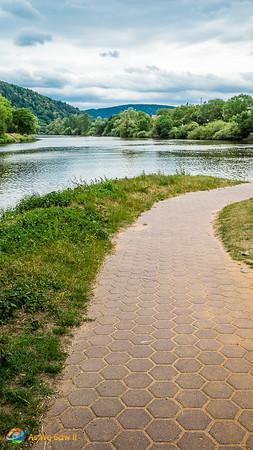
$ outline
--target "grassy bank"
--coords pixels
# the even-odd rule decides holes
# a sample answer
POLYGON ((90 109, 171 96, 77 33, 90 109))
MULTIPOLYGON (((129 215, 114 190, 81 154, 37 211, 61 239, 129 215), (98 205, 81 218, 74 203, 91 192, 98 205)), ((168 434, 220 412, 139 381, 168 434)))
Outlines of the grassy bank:
POLYGON ((218 218, 218 230, 225 247, 229 252, 233 258, 244 262, 253 268, 253 199, 243 201, 229 205, 222 210, 218 218))
POLYGON ((142 212, 150 208, 154 202, 188 192, 227 186, 235 184, 231 181, 209 177, 178 175, 168 176, 158 175, 143 175, 133 179, 109 180, 89 185, 82 185, 60 192, 54 192, 41 197, 33 196, 23 201, 12 211, 5 213, 0 222, 0 393, 0 436, 13 427, 21 426, 35 429, 44 406, 44 400, 49 392, 50 380, 61 371, 65 356, 62 347, 62 336, 70 332, 71 327, 79 324, 83 319, 88 301, 91 294, 91 285, 105 255, 111 248, 111 237, 121 227, 131 223, 142 212))
POLYGON ((0 136, 0 145, 4 145, 9 144, 27 142, 32 142, 35 140, 33 135, 23 135, 15 133, 9 134, 11 133, 7 133, 2 136, 0 136))

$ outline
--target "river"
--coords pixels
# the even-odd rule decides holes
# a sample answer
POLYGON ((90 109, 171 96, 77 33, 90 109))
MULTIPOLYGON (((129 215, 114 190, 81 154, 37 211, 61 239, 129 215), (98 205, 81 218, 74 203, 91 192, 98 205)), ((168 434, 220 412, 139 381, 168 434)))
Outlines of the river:
POLYGON ((82 180, 89 181, 103 177, 112 178, 128 176, 129 177, 135 176, 143 172, 148 173, 161 171, 166 174, 184 171, 191 174, 203 174, 245 180, 253 180, 253 144, 164 140, 123 140, 118 138, 102 137, 81 137, 45 136, 32 143, 15 144, 0 147, 0 209, 5 209, 13 206, 24 197, 34 193, 44 193, 65 188, 82 180))

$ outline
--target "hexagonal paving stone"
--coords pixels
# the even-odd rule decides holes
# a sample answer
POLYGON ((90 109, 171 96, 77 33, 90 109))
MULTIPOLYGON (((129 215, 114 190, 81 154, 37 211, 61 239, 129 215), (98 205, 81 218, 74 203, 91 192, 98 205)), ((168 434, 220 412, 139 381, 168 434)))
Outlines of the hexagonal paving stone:
POLYGON ((116 398, 99 398, 94 404, 93 402, 92 409, 93 411, 97 417, 115 417, 123 408, 123 406, 121 402, 116 398))
POLYGON ((49 412, 49 416, 57 416, 67 409, 69 406, 69 404, 67 400, 63 398, 59 398, 54 401, 53 405, 50 410, 49 412))
POLYGON ((74 406, 88 406, 94 401, 97 399, 98 395, 95 389, 89 388, 85 388, 83 389, 76 389, 72 391, 68 398, 69 398, 69 402, 74 406))
POLYGON ((185 430, 202 430, 206 429, 211 420, 210 418, 204 411, 195 409, 188 409, 190 410, 185 410, 181 412, 177 419, 177 420, 180 424, 185 430))
POLYGON ((106 364, 104 361, 98 358, 91 358, 82 362, 80 365, 83 370, 87 372, 97 372, 103 368, 106 364))
POLYGON ((231 401, 229 400, 215 399, 217 400, 211 400, 206 407, 206 410, 213 418, 218 419, 234 419, 237 413, 239 408, 231 401))
POLYGON ((221 346, 221 344, 217 341, 213 339, 201 339, 200 341, 196 343, 196 346, 203 351, 213 351, 218 350, 221 346))
POLYGON ((151 423, 146 430, 151 439, 156 442, 166 442, 175 441, 175 440, 179 435, 181 431, 181 428, 177 425, 175 421, 171 420, 163 419, 157 419, 151 423))
POLYGON ((186 358, 184 359, 178 359, 174 365, 177 369, 179 371, 182 373, 192 373, 200 371, 201 365, 196 359, 186 358))
POLYGON ((248 431, 252 432, 253 430, 253 411, 243 411, 241 415, 239 417, 239 419, 238 419, 242 426, 243 425, 248 431))
POLYGON ((146 390, 142 389, 131 389, 133 390, 128 390, 121 398, 124 403, 128 406, 137 407, 144 407, 152 398, 151 394, 146 390))
POLYGON ((88 373, 82 373, 76 377, 75 376, 74 382, 78 387, 83 388, 91 388, 97 386, 102 379, 102 378, 99 374, 91 372, 86 372, 88 373))
POLYGON ((221 444, 238 444, 242 443, 243 440, 245 435, 245 431, 237 424, 233 422, 226 421, 224 422, 216 422, 212 427, 211 426, 210 433, 217 442, 221 444))
POLYGON ((175 334, 172 330, 168 329, 156 329, 155 332, 152 333, 152 336, 157 339, 171 339, 175 334))
POLYGON ((224 361, 224 357, 220 354, 214 351, 210 352, 206 351, 207 352, 201 352, 199 356, 198 354, 198 358, 203 364, 210 365, 222 365, 222 364, 224 361))
POLYGON ((247 328, 245 329, 249 328, 253 329, 253 321, 249 319, 245 319, 241 318, 243 319, 238 319, 234 321, 233 325, 239 328, 247 328))
POLYGON ((239 389, 245 390, 249 390, 253 389, 253 379, 252 375, 244 373, 240 374, 235 374, 231 375, 228 379, 228 383, 232 385, 235 388, 241 390, 239 389))
POLYGON ((208 367, 204 367, 200 372, 200 373, 206 380, 211 381, 224 381, 227 377, 229 374, 229 372, 225 369, 223 367, 215 366, 206 366, 208 367))
POLYGON ((226 345, 220 350, 222 354, 229 358, 239 358, 243 357, 246 352, 246 350, 238 345, 226 345))
POLYGON ((99 384, 96 389, 98 393, 102 396, 109 397, 117 397, 121 395, 126 389, 121 381, 112 380, 108 380, 99 384))
POLYGON ((97 418, 95 419, 89 423, 85 430, 90 440, 90 441, 107 442, 112 440, 116 436, 120 429, 119 426, 115 420, 111 418, 110 419, 106 418, 97 418))
POLYGON ((140 358, 142 359, 133 359, 131 360, 126 364, 129 369, 134 372, 146 372, 151 369, 154 365, 153 362, 148 359, 140 358))
POLYGON ((149 373, 155 380, 169 380, 173 379, 178 372, 172 367, 170 366, 157 366, 153 368, 149 373))
POLYGON ((147 408, 154 418, 171 418, 175 417, 179 410, 179 407, 176 402, 170 399, 155 399, 149 404, 147 408))
POLYGON ((215 443, 211 440, 212 439, 202 432, 187 432, 183 434, 183 436, 179 439, 178 443, 178 447, 183 450, 215 450, 216 448, 215 443))
POLYGON ((125 382, 128 387, 133 388, 144 388, 150 385, 152 381, 152 379, 148 374, 135 372, 136 373, 132 373, 125 378, 125 382))
POLYGON ((249 372, 251 368, 251 364, 248 362, 243 358, 231 358, 225 362, 224 367, 226 367, 230 372, 237 373, 245 373, 249 372))
POLYGON ((121 352, 111 352, 113 353, 109 353, 105 358, 106 359, 104 360, 108 362, 108 364, 116 365, 125 364, 128 360, 129 362, 130 357, 127 353, 121 352))
POLYGON ((204 386, 203 390, 206 394, 212 398, 216 398, 225 399, 230 397, 233 391, 231 387, 226 382, 212 381, 210 382, 209 382, 204 386))
POLYGON ((217 336, 217 332, 215 330, 211 329, 199 329, 199 330, 195 332, 195 334, 198 338, 203 339, 211 339, 217 336))
POLYGON ((207 396, 201 391, 199 390, 188 390, 179 392, 175 399, 182 404, 185 408, 201 408, 208 400, 207 396))
POLYGON ((167 339, 161 339, 156 341, 152 344, 152 348, 157 351, 171 351, 175 346, 175 344, 171 341, 167 339))
POLYGON ((185 334, 181 334, 174 336, 173 341, 175 342, 179 345, 192 345, 199 340, 193 335, 185 334))
POLYGON ((123 411, 118 418, 118 420, 124 429, 144 429, 146 426, 151 420, 151 416, 142 408, 138 409, 139 408, 128 408, 123 411))
POLYGON ((146 345, 135 345, 134 347, 129 350, 129 354, 134 358, 148 358, 154 351, 152 348, 146 345))
POLYGON ((185 389, 196 389, 201 388, 201 387, 205 382, 205 380, 198 374, 193 373, 189 374, 181 374, 176 378, 175 382, 181 387, 185 389))
POLYGON ((183 345, 181 346, 177 346, 174 350, 174 352, 178 357, 183 358, 192 358, 196 356, 200 351, 196 348, 192 346, 187 345, 183 345))
POLYGON ((158 351, 154 353, 153 353, 151 357, 151 359, 154 363, 163 365, 164 363, 165 365, 172 364, 176 359, 172 352, 164 351, 158 351))
POLYGON ((69 407, 60 417, 61 421, 63 424, 65 428, 82 428, 90 422, 94 417, 90 409, 85 407, 69 407))
POLYGON ((234 402, 242 408, 245 409, 253 409, 253 391, 244 390, 246 391, 236 391, 232 398, 233 402, 234 402))
POLYGON ((175 396, 179 389, 177 385, 173 382, 169 381, 168 382, 164 381, 156 381, 158 382, 154 382, 150 387, 149 385, 149 391, 156 397, 168 397, 170 398, 175 396))
POLYGON ((116 449, 119 450, 145 450, 149 447, 150 442, 146 435, 141 431, 122 431, 116 438, 113 443, 116 449))
POLYGON ((123 366, 117 365, 112 365, 104 368, 100 373, 105 379, 112 380, 119 380, 123 379, 125 375, 129 373, 127 369, 123 366))
POLYGON ((116 352, 127 352, 132 348, 132 344, 130 341, 126 340, 114 340, 108 347, 111 351, 116 352))

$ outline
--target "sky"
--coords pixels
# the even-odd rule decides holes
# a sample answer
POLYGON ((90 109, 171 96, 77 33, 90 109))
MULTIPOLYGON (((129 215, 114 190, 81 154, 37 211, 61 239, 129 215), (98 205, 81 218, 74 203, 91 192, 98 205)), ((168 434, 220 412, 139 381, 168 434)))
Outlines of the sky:
POLYGON ((175 105, 188 103, 199 103, 201 98, 206 101, 212 98, 228 98, 241 92, 253 94, 253 0, 62 0, 0 0, 0 79, 9 82, 33 89, 40 93, 69 103, 82 109, 111 106, 126 103, 154 103, 175 105))

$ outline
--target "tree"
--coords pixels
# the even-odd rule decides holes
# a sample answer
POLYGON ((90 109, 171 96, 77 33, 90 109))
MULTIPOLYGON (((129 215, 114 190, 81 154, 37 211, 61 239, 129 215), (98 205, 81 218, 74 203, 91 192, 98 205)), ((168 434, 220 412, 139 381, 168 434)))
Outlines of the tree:
POLYGON ((234 120, 237 124, 238 125, 240 130, 240 134, 242 138, 245 138, 249 136, 249 134, 253 132, 253 111, 251 110, 247 111, 244 111, 239 114, 235 116, 234 115, 234 120))
POLYGON ((7 130, 10 124, 12 117, 12 110, 10 102, 0 94, 0 136, 4 134, 7 130))
POLYGON ((12 126, 13 130, 14 131, 21 134, 35 134, 38 129, 38 120, 34 114, 29 110, 25 108, 20 108, 18 109, 14 109, 13 112, 12 126))
POLYGON ((155 119, 154 124, 153 133, 154 137, 165 139, 169 138, 170 134, 170 132, 173 126, 173 122, 172 117, 170 114, 164 114, 160 115, 155 119))
POLYGON ((218 131, 214 134, 213 139, 218 140, 237 140, 241 138, 241 131, 239 125, 235 122, 228 122, 230 123, 225 123, 223 127, 218 131))
POLYGON ((201 122, 203 124, 217 120, 222 120, 223 118, 223 110, 225 103, 225 101, 220 99, 212 99, 214 100, 210 100, 202 105, 199 106, 198 111, 198 115, 201 122))
POLYGON ((92 136, 102 136, 106 128, 108 120, 108 119, 103 118, 99 117, 94 120, 93 121, 90 128, 89 133, 92 136))
POLYGON ((186 104, 187 105, 183 105, 179 106, 172 110, 172 113, 173 123, 176 127, 182 125, 184 125, 196 120, 196 117, 198 117, 198 107, 199 106, 186 104))
POLYGON ((230 98, 225 104, 223 109, 224 113, 224 120, 229 121, 232 117, 242 113, 243 111, 247 111, 253 107, 253 99, 250 95, 240 94, 240 95, 230 98))

